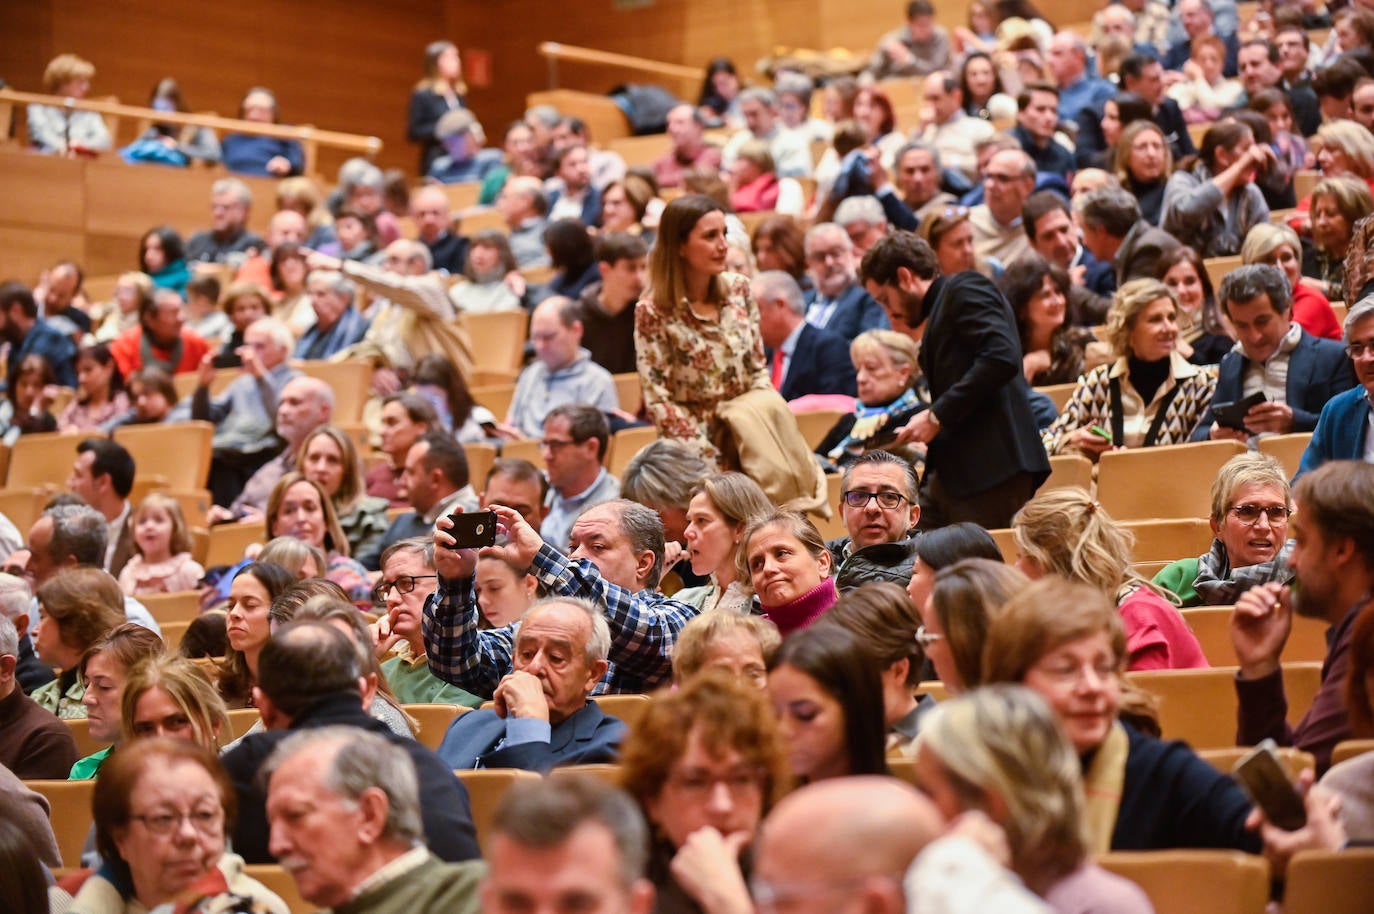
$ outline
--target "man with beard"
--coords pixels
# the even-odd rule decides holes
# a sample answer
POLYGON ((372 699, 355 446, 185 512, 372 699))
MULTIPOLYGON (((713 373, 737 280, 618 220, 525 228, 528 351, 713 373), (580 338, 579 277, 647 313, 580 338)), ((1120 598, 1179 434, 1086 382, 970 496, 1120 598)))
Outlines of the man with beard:
POLYGON ((929 384, 931 407, 917 414, 898 434, 898 441, 927 444, 926 472, 919 491, 920 527, 925 530, 967 520, 989 528, 1008 527, 1013 514, 1030 498, 1049 472, 1048 459, 1037 432, 1022 371, 1022 354, 1010 305, 988 278, 971 271, 943 278, 934 252, 925 241, 908 232, 897 232, 881 240, 864 258, 860 271, 867 288, 889 311, 902 307, 912 328, 925 325, 920 364, 929 384))
POLYGON ((1231 623, 1232 640, 1240 670, 1235 682, 1238 699, 1238 745, 1253 745, 1266 737, 1314 754, 1318 776, 1329 767, 1334 746, 1352 735, 1344 701, 1353 625, 1374 594, 1374 466, 1361 462, 1337 460, 1301 478, 1294 490, 1295 511, 1289 522, 1295 539, 1289 563, 1297 578, 1290 587, 1274 582, 1252 588, 1238 599, 1231 623), (1287 705, 1280 662, 1281 651, 1289 636, 1293 611, 1305 617, 1324 620, 1332 626, 1328 634, 1329 652, 1323 664, 1321 684, 1307 712, 1295 727, 1286 723, 1287 705))
POLYGON ((77 383, 75 365, 76 346, 73 340, 39 318, 37 302, 31 290, 21 282, 12 281, 0 284, 0 337, 10 344, 9 364, 9 380, 12 385, 14 377, 25 356, 35 354, 45 357, 53 368, 58 384, 75 387, 77 383))
POLYGON ((142 303, 139 310, 139 325, 122 332, 109 346, 111 355, 115 360, 124 378, 146 367, 158 367, 172 375, 197 370, 210 347, 204 339, 184 325, 184 302, 176 291, 164 288, 155 290, 151 299, 142 303))

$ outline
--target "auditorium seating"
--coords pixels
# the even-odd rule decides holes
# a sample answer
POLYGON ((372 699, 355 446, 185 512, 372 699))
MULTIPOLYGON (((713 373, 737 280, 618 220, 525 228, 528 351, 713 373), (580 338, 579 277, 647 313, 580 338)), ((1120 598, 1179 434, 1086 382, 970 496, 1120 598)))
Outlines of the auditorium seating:
POLYGON ((1289 862, 1283 910, 1285 914, 1365 914, 1374 909, 1374 847, 1348 847, 1340 851, 1302 851, 1289 862))
POLYGON ((497 806, 507 790, 517 782, 537 779, 541 776, 534 772, 517 769, 462 769, 454 772, 468 791, 473 820, 479 845, 486 851, 490 851, 491 828, 497 806))
POLYGON ((1266 436, 1259 438, 1258 450, 1262 453, 1271 455, 1279 461, 1290 478, 1297 472, 1302 456, 1312 437, 1311 432, 1280 435, 1266 436))
POLYGON ((1105 452, 1099 460, 1097 497, 1103 508, 1117 521, 1163 518, 1207 517, 1210 513, 1210 488, 1217 471, 1230 458, 1245 451, 1245 445, 1235 441, 1209 441, 1197 443, 1105 452))
POLYGON ((417 740, 431 749, 437 750, 450 724, 459 716, 470 709, 459 705, 436 703, 403 704, 404 711, 415 719, 419 726, 419 731, 416 736, 417 740))
MULTIPOLYGON (((1188 608, 1181 610, 1184 619, 1198 639, 1209 662, 1216 666, 1234 664, 1236 659, 1230 636, 1230 620, 1233 607, 1227 606, 1188 608)), ((1321 620, 1304 617, 1294 613, 1292 617, 1293 627, 1281 656, 1285 662, 1320 662, 1325 659, 1327 648, 1325 636, 1328 624, 1321 620)))
POLYGON ((278 864, 245 864, 244 874, 258 881, 275 894, 285 903, 291 914, 312 914, 319 910, 319 906, 310 903, 300 896, 294 877, 278 864))
POLYGON ((199 592, 195 590, 168 593, 139 595, 139 599, 158 623, 190 621, 194 619, 200 614, 199 599, 199 592))
POLYGON ((95 780, 25 780, 25 785, 46 798, 49 804, 49 817, 64 866, 71 867, 80 865, 81 851, 93 822, 93 816, 91 803, 95 780))
MULTIPOLYGON (((1236 666, 1206 669, 1142 671, 1126 673, 1127 680, 1159 698, 1159 721, 1164 738, 1184 740, 1196 749, 1235 746, 1237 725, 1236 666)), ((1320 683, 1320 663, 1283 663, 1283 675, 1288 704, 1288 722, 1295 725, 1310 705, 1320 683)))
POLYGON ((1374 739, 1350 739, 1339 742, 1333 751, 1332 760, 1333 764, 1337 764, 1368 752, 1374 751, 1374 739))
POLYGON ((163 477, 169 487, 185 490, 204 488, 208 480, 215 426, 206 421, 188 421, 163 425, 125 425, 116 430, 113 439, 126 448, 134 459, 137 475, 155 475, 163 477))
POLYGON ((1107 870, 1134 882, 1144 890, 1157 914, 1264 914, 1269 895, 1269 866, 1263 857, 1230 850, 1188 850, 1112 852, 1098 857, 1096 862, 1107 870))
POLYGON ((109 741, 99 740, 93 737, 90 732, 88 719, 84 718, 77 718, 63 719, 75 741, 79 757, 85 757, 103 749, 110 745, 109 741))

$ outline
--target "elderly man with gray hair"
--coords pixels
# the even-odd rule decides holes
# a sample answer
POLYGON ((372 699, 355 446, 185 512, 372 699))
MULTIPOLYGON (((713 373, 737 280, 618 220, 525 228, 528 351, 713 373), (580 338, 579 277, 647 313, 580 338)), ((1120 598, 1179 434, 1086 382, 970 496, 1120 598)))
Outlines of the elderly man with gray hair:
POLYGON ((54 679, 55 675, 51 667, 37 658, 29 632, 33 619, 30 615, 33 601, 32 591, 26 579, 13 574, 0 573, 0 615, 9 620, 16 629, 18 638, 15 648, 16 665, 14 675, 19 685, 26 694, 54 679))
POLYGON ((885 311, 858 281, 857 269, 860 258, 848 224, 838 222, 846 206, 859 199, 867 200, 877 212, 868 212, 863 219, 856 220, 871 226, 870 220, 876 218, 883 226, 881 208, 872 197, 847 199, 836 212, 837 222, 819 223, 807 231, 804 244, 809 273, 816 287, 807 296, 806 322, 819 329, 826 330, 844 340, 846 345, 861 333, 871 329, 891 329, 885 311))
POLYGON ((215 181, 211 188, 211 228, 195 233, 187 240, 185 250, 187 262, 222 263, 237 265, 245 258, 249 249, 263 250, 266 245, 262 238, 247 228, 248 213, 252 202, 252 193, 246 184, 238 178, 227 177, 215 181))
POLYGON ((19 633, 10 617, 0 614, 0 769, 6 768, 22 779, 66 779, 79 756, 70 728, 54 714, 39 705, 26 695, 18 682, 17 669, 19 646, 19 633))
POLYGON ((722 170, 730 169, 745 143, 754 139, 766 142, 775 164, 775 172, 778 177, 810 177, 812 173, 812 159, 809 143, 803 133, 786 129, 779 121, 778 101, 775 93, 768 88, 747 88, 739 94, 740 112, 747 126, 730 137, 722 151, 722 170))
POLYGON ((331 358, 361 340, 369 328, 369 322, 356 306, 356 285, 340 271, 316 267, 309 273, 306 286, 315 316, 315 323, 300 337, 293 354, 297 360, 321 360, 331 358))
POLYGON ((1361 460, 1374 464, 1374 436, 1370 436, 1371 399, 1374 395, 1374 295, 1361 300, 1351 308, 1344 321, 1343 338, 1359 385, 1333 398, 1323 407, 1311 440, 1303 456, 1294 481, 1328 461, 1337 460, 1361 460))
POLYGON ((1073 206, 1082 232, 1082 244, 1097 261, 1111 265, 1116 284, 1110 289, 1095 289, 1104 294, 1134 279, 1154 278, 1159 260, 1181 246, 1178 239, 1163 230, 1151 225, 1142 218, 1138 202, 1129 192, 1118 186, 1106 185, 1076 196, 1073 206))
POLYGON ((806 307, 801 289, 793 276, 781 271, 766 271, 753 279, 752 292, 758 307, 760 333, 770 364, 772 384, 784 399, 789 401, 812 394, 828 394, 857 395, 855 370, 849 354, 849 342, 836 334, 805 321, 806 307))
POLYGON ((612 635, 604 615, 588 601, 566 597, 555 597, 540 601, 526 611, 514 633, 513 670, 502 678, 494 693, 495 708, 469 712, 452 721, 437 754, 454 769, 487 768, 515 768, 546 773, 556 766, 612 762, 628 729, 622 721, 606 715, 589 696, 607 670, 612 635))
POLYGON ((478 885, 486 869, 480 860, 446 864, 425 847, 418 779, 408 753, 380 735, 345 726, 328 726, 294 733, 276 746, 262 770, 267 787, 266 813, 270 828, 270 851, 294 879, 301 897, 316 906, 354 914, 391 914, 437 910, 459 914, 478 914, 478 885))

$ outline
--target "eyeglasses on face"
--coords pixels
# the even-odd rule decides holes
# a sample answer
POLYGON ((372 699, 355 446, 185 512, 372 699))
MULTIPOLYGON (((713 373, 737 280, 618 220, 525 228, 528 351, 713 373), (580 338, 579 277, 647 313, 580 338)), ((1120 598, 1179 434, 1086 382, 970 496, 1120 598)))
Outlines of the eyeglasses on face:
POLYGON ((880 507, 887 510, 897 510, 910 500, 898 492, 888 491, 873 492, 861 490, 850 490, 843 493, 844 502, 850 507, 858 509, 865 508, 872 500, 876 500, 880 507))
POLYGON ((166 836, 171 834, 185 822, 189 821, 194 829, 203 834, 214 834, 223 822, 223 810, 219 808, 208 808, 182 812, 166 812, 153 814, 131 815, 129 819, 141 822, 150 833, 157 836, 166 836))
POLYGON ((1262 515, 1266 516, 1271 526, 1285 525, 1292 512, 1288 507, 1280 505, 1263 506, 1251 504, 1234 505, 1230 510, 1243 524, 1250 525, 1256 524, 1262 515))
POLYGON ((437 579, 437 575, 401 575, 390 581, 379 581, 371 592, 374 603, 384 602, 393 587, 399 594, 407 594, 414 591, 417 581, 428 579, 437 579))

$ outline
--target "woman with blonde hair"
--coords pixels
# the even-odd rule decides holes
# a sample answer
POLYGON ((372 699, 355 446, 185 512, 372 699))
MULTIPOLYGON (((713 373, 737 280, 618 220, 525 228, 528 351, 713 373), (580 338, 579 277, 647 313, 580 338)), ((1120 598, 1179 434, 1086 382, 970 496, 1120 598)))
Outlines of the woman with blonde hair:
POLYGON ((1051 910, 1065 913, 1089 910, 1113 911, 1117 914, 1152 914, 1153 908, 1139 886, 1094 864, 1083 824, 1086 801, 1080 762, 1043 698, 1031 689, 1000 683, 942 703, 928 714, 916 745, 916 767, 921 783, 943 816, 951 822, 966 811, 985 811, 1006 835, 1010 867, 1028 889, 1045 899, 1051 910))
POLYGON ((1190 364, 1176 349, 1179 336, 1177 302, 1172 291, 1157 279, 1141 279, 1128 282, 1118 290, 1108 313, 1105 334, 1116 361, 1092 369, 1081 377, 1060 415, 1042 436, 1050 454, 1078 452, 1094 460, 1107 450, 1122 447, 1146 447, 1187 442, 1213 397, 1217 369, 1190 364))
MULTIPOLYGON (((43 153, 69 155, 81 152, 91 153, 110 149, 112 144, 110 133, 101 115, 93 111, 74 110, 52 105, 30 104, 27 110, 29 140, 35 150, 43 153)), ((46 93, 71 99, 85 100, 96 71, 93 64, 74 54, 64 53, 52 59, 44 71, 43 88, 46 93)))
POLYGON ((776 510, 770 514, 754 518, 744 532, 737 552, 741 578, 748 578, 764 616, 774 622, 784 636, 815 623, 838 599, 832 575, 832 557, 822 537, 810 520, 797 512, 776 510))
POLYGON ((722 461, 716 440, 723 427, 717 413, 718 406, 751 390, 772 390, 759 329, 759 314, 745 277, 725 272, 727 252, 725 209, 706 196, 689 195, 674 200, 665 208, 650 261, 650 283, 635 310, 635 347, 646 412, 662 437, 683 441, 695 447, 708 463, 722 461))
POLYGON ((324 425, 309 433, 300 446, 296 463, 306 477, 319 485, 332 500, 339 526, 347 541, 350 555, 365 555, 379 550, 382 538, 390 524, 387 499, 367 494, 363 479, 363 468, 351 437, 336 426, 324 425))
POLYGON ((1348 294, 1356 294, 1358 290, 1345 290, 1345 261, 1349 253, 1355 225, 1374 211, 1374 201, 1368 183, 1355 177, 1325 178, 1315 186, 1310 196, 1311 206, 1310 226, 1313 245, 1305 250, 1301 273, 1312 280, 1312 284, 1331 301, 1344 301, 1348 294))
POLYGON ((438 40, 426 45, 424 57, 424 76, 414 87, 409 102, 407 120, 407 140, 420 147, 419 175, 427 175, 433 162, 444 149, 436 136, 436 128, 440 119, 450 111, 464 108, 467 88, 463 79, 461 61, 457 46, 449 40, 438 40))
POLYGON ((1081 487, 1067 487, 1039 493, 1013 516, 1013 535, 1019 555, 1015 565, 1034 581, 1050 574, 1086 584, 1108 596, 1117 605, 1127 636, 1128 666, 1131 670, 1205 668, 1208 664, 1197 639, 1165 594, 1131 568, 1132 534, 1118 526, 1104 509, 1081 487))
POLYGON ((719 671, 752 688, 763 689, 767 683, 767 668, 781 643, 781 636, 775 624, 759 616, 720 612, 703 612, 683 627, 674 646, 672 665, 674 684, 679 687, 700 674, 710 671, 719 671))
POLYGON ((1137 707, 1148 717, 1147 700, 1123 681, 1126 640, 1120 618, 1107 597, 1091 586, 1050 576, 1018 591, 1003 607, 989 628, 983 656, 983 683, 1019 683, 1040 694, 1049 705, 1060 728, 1080 760, 1087 796, 1083 819, 1090 854, 1100 854, 1112 850, 1145 850, 1189 847, 1232 848, 1255 854, 1260 849, 1260 837, 1244 828, 1251 805, 1235 781, 1197 756, 1185 743, 1159 740, 1143 732, 1127 709, 1137 707))
MULTIPOLYGON (((1313 140, 1313 147, 1318 149, 1316 163, 1324 179, 1344 177, 1354 178, 1365 183, 1370 193, 1374 196, 1374 135, 1360 123, 1346 119, 1337 119, 1321 124, 1313 140)), ((1304 233, 1310 230, 1315 191, 1298 201, 1297 212, 1289 223, 1297 230, 1304 233)))
POLYGON ((850 344, 850 357, 855 369, 857 396, 853 414, 840 418, 815 450, 842 467, 852 463, 868 450, 885 447, 893 442, 896 432, 919 412, 927 408, 924 378, 919 367, 917 343, 907 335, 891 330, 864 330, 850 344))
POLYGON ((1292 295, 1292 319, 1313 336, 1336 340, 1341 340, 1341 328, 1329 301, 1315 286, 1317 281, 1302 277, 1303 247, 1296 232, 1286 224, 1264 223, 1251 228, 1240 251, 1244 264, 1266 264, 1280 268, 1289 284, 1292 295))
POLYGON ((218 751, 232 734, 225 703, 199 664, 183 657, 166 654, 136 665, 127 677, 120 701, 122 734, 125 742, 154 737, 170 737, 194 742, 212 751, 218 751))
POLYGON ((684 533, 688 558, 694 574, 708 576, 708 584, 679 591, 674 598, 704 611, 721 610, 745 615, 750 611, 751 594, 748 578, 740 576, 737 558, 744 531, 754 518, 771 513, 773 506, 759 484, 745 474, 732 472, 703 478, 691 491, 686 513, 687 523, 684 533))
POLYGON ((1115 175, 1123 187, 1138 199, 1142 218, 1152 225, 1158 225, 1161 218, 1165 187, 1173 170, 1173 159, 1171 147, 1162 129, 1151 120, 1137 120, 1125 126, 1117 143, 1113 157, 1115 175))

